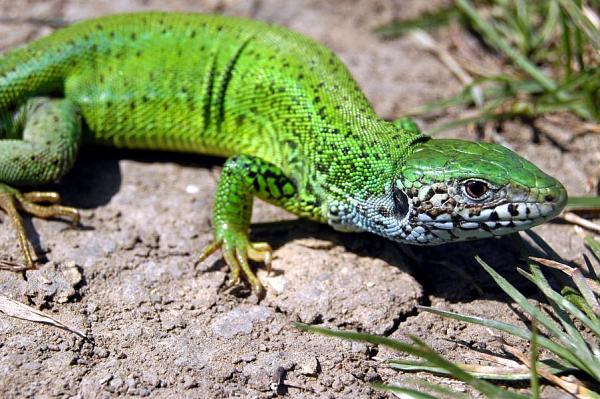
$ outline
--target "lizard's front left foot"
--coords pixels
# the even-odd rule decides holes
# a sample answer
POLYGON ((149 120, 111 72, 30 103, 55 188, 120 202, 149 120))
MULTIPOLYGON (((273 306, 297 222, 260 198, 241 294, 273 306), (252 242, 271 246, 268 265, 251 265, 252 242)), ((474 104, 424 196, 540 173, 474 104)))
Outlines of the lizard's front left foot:
POLYGON ((200 255, 199 262, 203 261, 218 249, 222 250, 223 257, 231 271, 231 283, 236 284, 240 282, 240 277, 242 274, 258 297, 262 298, 265 293, 264 287, 249 265, 248 259, 259 262, 263 262, 270 273, 271 270, 272 250, 269 244, 265 242, 259 242, 255 243, 251 242, 243 235, 238 235, 234 233, 224 233, 222 237, 214 241, 205 248, 200 255))
POLYGON ((72 226, 77 226, 80 218, 78 211, 74 208, 58 205, 60 198, 59 194, 55 192, 35 192, 23 193, 7 185, 0 183, 0 209, 7 213, 13 228, 16 232, 19 244, 23 253, 25 262, 24 266, 10 262, 0 261, 0 269, 15 271, 22 271, 36 268, 32 255, 30 243, 27 237, 19 211, 23 211, 32 215, 45 219, 56 217, 63 217, 71 220, 72 226), (50 205, 40 205, 46 203, 50 205))

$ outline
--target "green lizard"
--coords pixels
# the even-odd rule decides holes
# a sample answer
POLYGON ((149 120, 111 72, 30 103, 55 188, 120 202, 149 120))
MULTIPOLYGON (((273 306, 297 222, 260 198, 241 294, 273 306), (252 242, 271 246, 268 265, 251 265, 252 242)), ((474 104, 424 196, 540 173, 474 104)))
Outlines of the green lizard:
POLYGON ((141 13, 103 17, 78 23, 0 56, 0 187, 0 207, 8 214, 16 233, 28 268, 35 267, 19 213, 23 211, 38 217, 68 217, 76 224, 80 217, 75 209, 59 205, 58 194, 42 192, 22 193, 13 186, 28 186, 56 181, 72 167, 81 144, 190 152, 227 157, 217 188, 213 219, 214 241, 201 253, 201 260, 220 248, 235 282, 243 275, 257 292, 264 289, 248 264, 248 259, 271 264, 271 249, 267 243, 250 243, 248 235, 254 197, 258 197, 302 217, 326 223, 341 231, 368 231, 401 243, 432 244, 502 235, 529 228, 557 216, 567 200, 564 186, 518 155, 499 145, 427 138, 409 120, 385 121, 377 116, 345 66, 330 50, 299 34, 283 28, 251 20, 197 14, 141 13))

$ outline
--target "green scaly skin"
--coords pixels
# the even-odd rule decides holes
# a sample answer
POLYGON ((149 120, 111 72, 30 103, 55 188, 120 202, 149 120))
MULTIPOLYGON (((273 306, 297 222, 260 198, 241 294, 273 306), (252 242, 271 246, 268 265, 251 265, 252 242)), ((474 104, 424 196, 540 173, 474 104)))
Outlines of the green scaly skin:
POLYGON ((79 23, 4 54, 0 59, 0 185, 0 206, 9 214, 18 232, 28 268, 33 265, 18 213, 19 208, 40 217, 65 216, 78 220, 75 210, 57 205, 58 197, 51 193, 21 194, 11 186, 41 184, 61 178, 73 164, 80 144, 190 152, 228 157, 217 190, 214 213, 214 242, 202 253, 202 259, 220 247, 236 281, 242 272, 257 292, 263 288, 248 265, 248 258, 270 264, 271 250, 266 243, 249 243, 248 234, 254 196, 259 197, 302 217, 329 224, 343 231, 369 231, 403 243, 430 244, 505 234, 533 226, 556 216, 566 202, 566 193, 560 183, 514 153, 499 146, 454 140, 435 140, 422 136, 412 121, 387 122, 378 117, 344 65, 331 51, 295 32, 256 21, 196 14, 143 13, 105 17, 79 23), (38 202, 54 203, 46 208, 38 202))

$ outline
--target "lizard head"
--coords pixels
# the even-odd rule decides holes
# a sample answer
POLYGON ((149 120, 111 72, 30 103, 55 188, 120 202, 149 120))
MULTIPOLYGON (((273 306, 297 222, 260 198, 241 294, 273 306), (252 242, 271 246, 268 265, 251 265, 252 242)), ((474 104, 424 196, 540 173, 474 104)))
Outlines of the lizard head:
POLYGON ((509 149, 498 145, 447 139, 427 139, 415 141, 412 151, 401 165, 384 192, 356 202, 348 209, 335 209, 329 223, 338 229, 368 231, 399 242, 424 245, 483 238, 508 234, 533 227, 557 216, 566 205, 567 193, 561 183, 509 149))
POLYGON ((546 174, 530 162, 508 149, 499 145, 447 139, 431 139, 417 144, 403 165, 393 188, 394 209, 401 226, 396 235, 388 237, 398 241, 427 245, 504 235, 533 227, 557 216, 565 206, 567 198, 566 190, 559 181, 546 174))

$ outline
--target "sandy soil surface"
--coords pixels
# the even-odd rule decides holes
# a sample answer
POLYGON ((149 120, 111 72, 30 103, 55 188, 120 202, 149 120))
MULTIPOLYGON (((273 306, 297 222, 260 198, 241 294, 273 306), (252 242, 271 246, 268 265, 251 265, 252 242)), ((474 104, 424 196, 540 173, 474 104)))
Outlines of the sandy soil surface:
MULTIPOLYGON (((62 330, 0 315, 0 397, 10 397, 275 397, 268 385, 277 367, 287 369, 288 397, 348 398, 389 397, 368 387, 370 382, 400 382, 410 377, 389 369, 381 360, 393 356, 389 351, 300 332, 291 325, 295 321, 377 333, 399 338, 410 332, 455 360, 473 360, 473 349, 497 351, 499 347, 485 330, 420 312, 416 305, 423 304, 522 324, 523 320, 473 259, 476 252, 534 299, 535 291, 516 274, 517 252, 507 239, 412 250, 410 256, 395 244, 371 235, 337 233, 328 227, 300 221, 276 208, 257 202, 252 237, 274 244, 274 276, 258 273, 269 289, 266 298, 260 303, 242 287, 227 288, 227 268, 216 256, 198 267, 194 265, 200 249, 209 242, 212 200, 222 161, 198 156, 86 149, 70 174, 56 187, 66 202, 82 209, 84 229, 70 230, 60 221, 25 220, 38 253, 48 258, 41 269, 22 275, 0 271, 0 293, 40 309, 93 337, 94 345, 62 330)), ((396 18, 412 16, 445 3, 441 1, 306 0, 200 1, 107 0, 1 1, 1 18, 81 19, 115 12, 151 9, 205 11, 252 17, 285 25, 315 38, 332 48, 347 64, 380 114, 391 118, 401 109, 457 93, 461 85, 441 63, 409 38, 383 42, 372 33, 372 28, 396 18)), ((597 137, 582 137, 562 149, 523 125, 513 124, 501 133, 510 145, 550 173, 562 179, 571 193, 582 194, 597 169, 600 143, 597 137)), ((582 246, 571 226, 553 223, 535 229, 566 258, 580 257, 582 246)), ((34 23, 0 22, 0 49, 6 49, 50 32, 52 28, 34 23)), ((0 255, 21 259, 13 232, 2 215, 0 255)), ((459 128, 443 135, 476 140, 477 136, 459 128)), ((545 390, 545 397, 555 397, 556 391, 545 390)), ((436 37, 445 40, 443 30, 436 37)))

